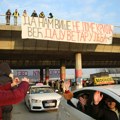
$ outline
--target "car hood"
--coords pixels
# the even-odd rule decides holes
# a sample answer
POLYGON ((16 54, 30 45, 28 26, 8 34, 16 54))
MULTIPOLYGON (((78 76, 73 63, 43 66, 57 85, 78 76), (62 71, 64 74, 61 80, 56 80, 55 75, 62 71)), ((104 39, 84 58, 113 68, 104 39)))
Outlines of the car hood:
POLYGON ((56 93, 45 93, 43 94, 34 94, 30 95, 30 98, 33 99, 48 100, 55 99, 60 99, 62 96, 60 94, 56 93))

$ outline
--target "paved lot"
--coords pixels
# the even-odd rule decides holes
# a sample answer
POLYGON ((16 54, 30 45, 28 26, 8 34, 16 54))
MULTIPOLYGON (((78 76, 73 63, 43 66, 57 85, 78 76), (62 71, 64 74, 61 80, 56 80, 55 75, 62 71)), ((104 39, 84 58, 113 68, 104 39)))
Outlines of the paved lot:
POLYGON ((14 105, 14 108, 12 112, 12 120, 56 120, 57 118, 56 119, 57 115, 57 111, 56 110, 54 111, 40 112, 29 112, 25 105, 24 106, 24 102, 19 103, 21 104, 14 105))

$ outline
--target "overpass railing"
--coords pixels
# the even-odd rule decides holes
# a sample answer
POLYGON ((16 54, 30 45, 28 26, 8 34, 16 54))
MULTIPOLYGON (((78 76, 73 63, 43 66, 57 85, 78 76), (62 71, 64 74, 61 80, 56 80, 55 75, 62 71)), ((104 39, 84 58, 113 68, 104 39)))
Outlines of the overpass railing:
MULTIPOLYGON (((5 25, 6 23, 6 15, 0 15, 0 25, 5 25)), ((120 26, 114 26, 114 30, 113 33, 116 34, 120 34, 120 26)), ((10 21, 10 25, 14 25, 14 16, 12 14, 10 21)), ((19 16, 18 19, 18 24, 16 25, 20 26, 21 24, 21 16, 19 16)))
MULTIPOLYGON (((5 25, 6 23, 6 15, 0 15, 0 25, 5 25)), ((10 21, 10 25, 14 25, 14 16, 11 16, 10 21)), ((17 23, 19 23, 16 25, 20 26, 21 24, 21 16, 19 16, 18 19, 17 23)))

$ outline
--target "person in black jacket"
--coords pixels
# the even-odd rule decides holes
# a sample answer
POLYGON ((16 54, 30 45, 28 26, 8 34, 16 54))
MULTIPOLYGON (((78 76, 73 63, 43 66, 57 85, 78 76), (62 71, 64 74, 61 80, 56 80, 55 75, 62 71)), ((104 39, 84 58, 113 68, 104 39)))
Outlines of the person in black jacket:
POLYGON ((88 94, 80 93, 82 94, 78 95, 78 98, 79 100, 77 104, 77 109, 85 113, 87 113, 87 103, 89 95, 88 94))
MULTIPOLYGON (((4 62, 0 64, 0 85, 5 85, 5 84, 10 82, 11 84, 12 82, 12 78, 13 80, 12 76, 13 77, 11 73, 11 69, 8 63, 4 62)), ((9 106, 3 106, 2 109, 2 119, 5 120, 11 120, 11 112, 13 108, 13 106, 11 105, 7 105, 9 106)))
POLYGON ((111 99, 113 98, 108 97, 105 99, 105 103, 103 107, 103 105, 100 105, 100 103, 103 99, 103 94, 100 93, 102 92, 97 91, 94 93, 94 97, 93 110, 94 118, 98 120, 120 120, 120 116, 118 108, 117 109, 117 105, 115 101, 116 100, 111 99))
POLYGON ((11 12, 9 8, 6 13, 6 25, 10 25, 10 22, 11 12))
POLYGON ((34 10, 31 16, 32 17, 38 17, 38 16, 35 10, 34 10))
POLYGON ((53 18, 54 17, 52 13, 49 13, 48 19, 49 18, 53 18))

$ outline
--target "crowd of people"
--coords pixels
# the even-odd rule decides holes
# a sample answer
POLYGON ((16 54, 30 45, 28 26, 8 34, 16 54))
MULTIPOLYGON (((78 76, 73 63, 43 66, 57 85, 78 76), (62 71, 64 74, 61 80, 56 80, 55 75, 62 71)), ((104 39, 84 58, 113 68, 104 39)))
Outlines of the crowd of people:
MULTIPOLYGON (((15 9, 15 10, 12 14, 9 8, 6 12, 5 17, 6 15, 5 19, 6 17, 6 25, 10 25, 10 20, 12 15, 14 18, 14 25, 17 25, 18 23, 18 17, 20 17, 20 15, 17 9, 15 9)), ((37 13, 35 9, 31 15, 31 17, 36 17, 45 18, 46 17, 43 11, 38 14, 37 13)), ((24 17, 30 16, 28 15, 26 10, 24 10, 22 16, 26 16, 24 17)), ((52 13, 49 13, 48 18, 53 18, 54 17, 52 13)))

